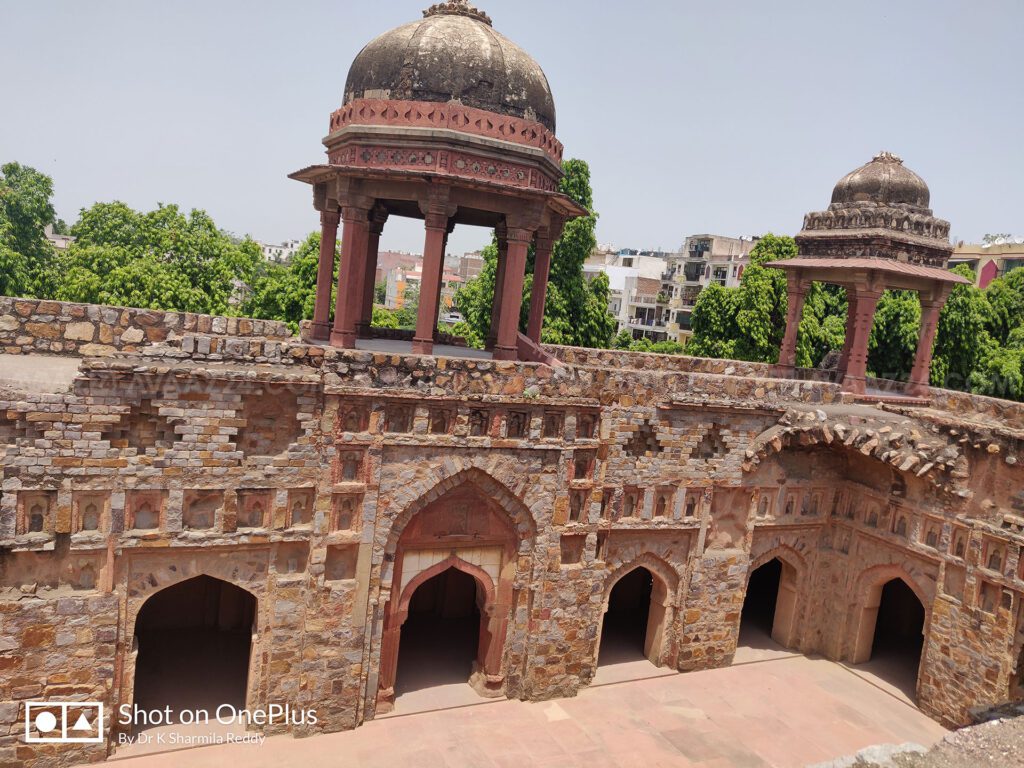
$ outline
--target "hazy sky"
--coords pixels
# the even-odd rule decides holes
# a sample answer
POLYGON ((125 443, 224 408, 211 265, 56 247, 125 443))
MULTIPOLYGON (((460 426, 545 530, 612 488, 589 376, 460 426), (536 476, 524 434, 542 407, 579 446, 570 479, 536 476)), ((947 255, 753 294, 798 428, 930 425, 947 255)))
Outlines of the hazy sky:
MULTIPOLYGON (((688 233, 796 233, 806 211, 824 208, 837 179, 884 149, 894 151, 929 183, 935 214, 951 221, 954 238, 977 241, 986 232, 1024 233, 1024 77, 1022 0, 915 0, 692 2, 661 0, 480 0, 498 29, 538 59, 553 86, 565 156, 585 158, 592 166, 600 241, 620 246, 676 248, 688 233)), ((417 18, 431 0, 0 0, 0 73, 0 163, 15 159, 54 176, 58 214, 71 222, 82 206, 117 198, 144 210, 164 202, 205 209, 226 229, 273 241, 303 236, 318 225, 308 186, 285 178, 287 173, 324 160, 322 144, 330 113, 340 105, 349 64, 364 44, 379 33, 417 18)), ((391 221, 381 247, 420 251, 421 223, 391 221)), ((451 237, 451 252, 479 247, 488 237, 484 230, 462 227, 451 237)))

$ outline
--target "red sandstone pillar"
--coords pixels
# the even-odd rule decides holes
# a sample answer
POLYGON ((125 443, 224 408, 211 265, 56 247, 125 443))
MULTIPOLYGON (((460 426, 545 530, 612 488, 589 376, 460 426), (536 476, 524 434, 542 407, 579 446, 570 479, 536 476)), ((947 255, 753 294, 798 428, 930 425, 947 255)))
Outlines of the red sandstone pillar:
POLYGON ((497 247, 497 256, 495 284, 492 300, 492 307, 491 320, 485 344, 485 349, 493 351, 497 338, 497 332, 500 314, 500 302, 504 286, 508 248, 507 231, 505 224, 501 223, 496 227, 497 247))
POLYGON ((365 271, 369 208, 347 205, 342 208, 343 232, 341 266, 339 272, 334 324, 331 336, 331 344, 343 348, 354 348, 356 339, 355 326, 357 309, 362 296, 362 277, 365 271))
POLYGON ((431 354, 433 350, 433 342, 436 325, 436 308, 440 292, 441 269, 443 268, 444 246, 448 224, 448 216, 444 213, 430 212, 425 215, 426 234, 416 331, 413 340, 413 352, 417 354, 431 354))
POLYGON ((368 231, 364 285, 359 315, 356 326, 357 337, 366 338, 371 337, 372 313, 374 298, 376 271, 378 259, 380 238, 385 224, 388 218, 387 210, 378 204, 371 212, 368 231))
POLYGON ((876 307, 881 294, 881 290, 857 287, 854 327, 854 340, 851 346, 847 369, 841 383, 844 390, 856 394, 863 394, 865 390, 866 369, 868 354, 868 343, 873 324, 876 307))
POLYGON ((338 210, 321 210, 321 239, 319 256, 314 314, 311 329, 311 338, 322 342, 329 340, 331 331, 330 316, 330 303, 335 257, 337 234, 340 218, 338 210))
POLYGON ((838 364, 837 369, 837 381, 841 381, 845 375, 847 370, 851 350, 855 334, 855 325, 857 309, 857 301, 855 289, 847 288, 848 310, 848 315, 846 325, 844 344, 838 364))
POLYGON ((796 366, 796 354, 798 331, 807 290, 809 286, 802 280, 798 272, 787 272, 787 294, 788 302, 786 331, 781 347, 778 363, 775 368, 776 374, 782 376, 794 376, 796 366))
POLYGON ((496 342, 493 355, 494 359, 503 360, 518 360, 518 329, 528 248, 533 236, 532 230, 519 228, 509 228, 507 233, 508 247, 501 299, 496 342))
POLYGON ((441 297, 444 287, 444 266, 449 236, 454 227, 451 224, 445 233, 442 246, 442 255, 439 267, 437 300, 435 303, 433 321, 433 327, 436 331, 438 325, 441 303, 441 297))
POLYGON ((527 334, 535 343, 539 344, 542 329, 552 251, 556 235, 550 229, 545 227, 538 231, 536 242, 535 260, 527 334))
POLYGON ((932 351, 941 309, 945 302, 947 291, 942 290, 938 298, 929 298, 921 297, 922 313, 920 335, 914 363, 906 391, 909 395, 918 396, 928 395, 932 351))
POLYGON ((394 702, 394 695, 401 630, 400 616, 393 616, 385 620, 385 626, 381 641, 381 654, 379 666, 377 713, 382 714, 390 711, 394 702))

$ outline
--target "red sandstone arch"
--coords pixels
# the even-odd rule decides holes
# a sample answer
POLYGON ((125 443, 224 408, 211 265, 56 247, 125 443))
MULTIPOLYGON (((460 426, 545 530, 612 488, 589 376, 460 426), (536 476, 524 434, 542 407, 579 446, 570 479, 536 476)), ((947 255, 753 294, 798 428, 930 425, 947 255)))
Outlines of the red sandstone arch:
MULTIPOLYGON (((607 612, 612 591, 616 584, 626 575, 640 568, 645 569, 654 576, 644 644, 644 655, 656 666, 674 665, 670 632, 674 616, 674 597, 677 593, 679 580, 678 573, 668 562, 651 553, 643 553, 627 563, 616 567, 606 579, 603 600, 602 615, 607 612)), ((595 649, 594 661, 596 666, 600 648, 603 621, 598 627, 595 649)))
POLYGON ((480 588, 481 627, 475 668, 470 683, 483 696, 501 695, 504 685, 504 648, 516 595, 514 584, 520 546, 524 540, 532 540, 537 528, 528 508, 509 488, 478 468, 472 467, 453 472, 414 499, 396 519, 385 545, 385 558, 391 561, 389 579, 393 596, 385 603, 381 639, 381 651, 377 712, 387 712, 393 704, 402 625, 408 617, 408 606, 416 587, 431 577, 454 567, 472 576, 480 588), (447 552, 446 557, 414 575, 403 589, 403 573, 407 570, 406 554, 417 559, 429 555, 432 559, 439 550, 447 552), (483 567, 468 562, 461 552, 499 552, 496 582, 483 567))
POLYGON ((798 551, 785 544, 779 544, 753 559, 748 567, 747 578, 748 585, 753 572, 762 566, 776 559, 781 563, 782 569, 776 601, 774 618, 771 635, 775 641, 787 648, 795 647, 799 641, 798 625, 800 587, 804 580, 807 572, 806 561, 798 551))
POLYGON ((448 473, 441 466, 430 477, 430 483, 414 484, 395 495, 400 503, 402 496, 412 498, 399 515, 395 517, 385 544, 385 553, 394 553, 399 540, 412 518, 430 504, 463 484, 473 484, 506 513, 513 524, 520 540, 532 540, 537 534, 537 524, 527 504, 503 482, 482 469, 471 465, 448 473))
MULTIPOLYGON (((926 634, 930 623, 932 602, 926 590, 900 565, 887 564, 873 567, 863 572, 858 579, 855 593, 854 618, 854 632, 850 657, 852 663, 861 663, 870 659, 872 650, 879 607, 884 586, 894 579, 900 579, 907 585, 918 599, 924 610, 924 619, 922 631, 926 634)), ((923 646, 918 674, 924 665, 926 648, 923 646)))

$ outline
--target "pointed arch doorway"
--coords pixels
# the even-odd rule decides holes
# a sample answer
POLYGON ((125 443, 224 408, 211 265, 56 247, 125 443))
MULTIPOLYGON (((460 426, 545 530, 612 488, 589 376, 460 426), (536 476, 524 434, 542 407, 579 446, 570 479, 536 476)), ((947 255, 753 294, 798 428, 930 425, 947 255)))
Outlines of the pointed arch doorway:
POLYGON ((505 694, 505 642, 514 607, 521 596, 514 583, 519 564, 520 541, 533 534, 532 519, 524 506, 490 476, 474 470, 446 480, 413 507, 407 521, 394 538, 394 568, 391 578, 391 596, 384 608, 376 712, 383 715, 396 707, 396 697, 405 694, 399 713, 471 703, 479 696, 496 698, 505 694), (459 689, 453 693, 440 690, 453 685, 459 689), (477 692, 467 700, 466 691, 477 692))
POLYGON ((200 575, 162 589, 148 598, 139 611, 134 624, 134 636, 136 646, 133 701, 136 707, 146 711, 169 709, 174 719, 184 711, 208 710, 212 715, 219 705, 228 704, 238 709, 246 706, 252 642, 257 618, 257 598, 247 590, 211 576, 200 575))

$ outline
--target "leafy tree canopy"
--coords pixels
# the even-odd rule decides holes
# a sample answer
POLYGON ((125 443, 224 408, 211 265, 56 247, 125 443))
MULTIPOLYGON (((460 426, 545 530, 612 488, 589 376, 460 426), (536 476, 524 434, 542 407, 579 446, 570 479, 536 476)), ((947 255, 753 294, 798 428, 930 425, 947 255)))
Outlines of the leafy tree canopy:
POLYGON ((162 205, 147 213, 137 212, 122 202, 96 203, 82 213, 70 232, 76 239, 66 252, 52 260, 50 268, 40 281, 48 295, 61 300, 220 314, 234 313, 253 282, 269 267, 263 259, 259 246, 249 238, 239 241, 219 229, 205 211, 193 210, 186 216, 176 205, 162 205))

